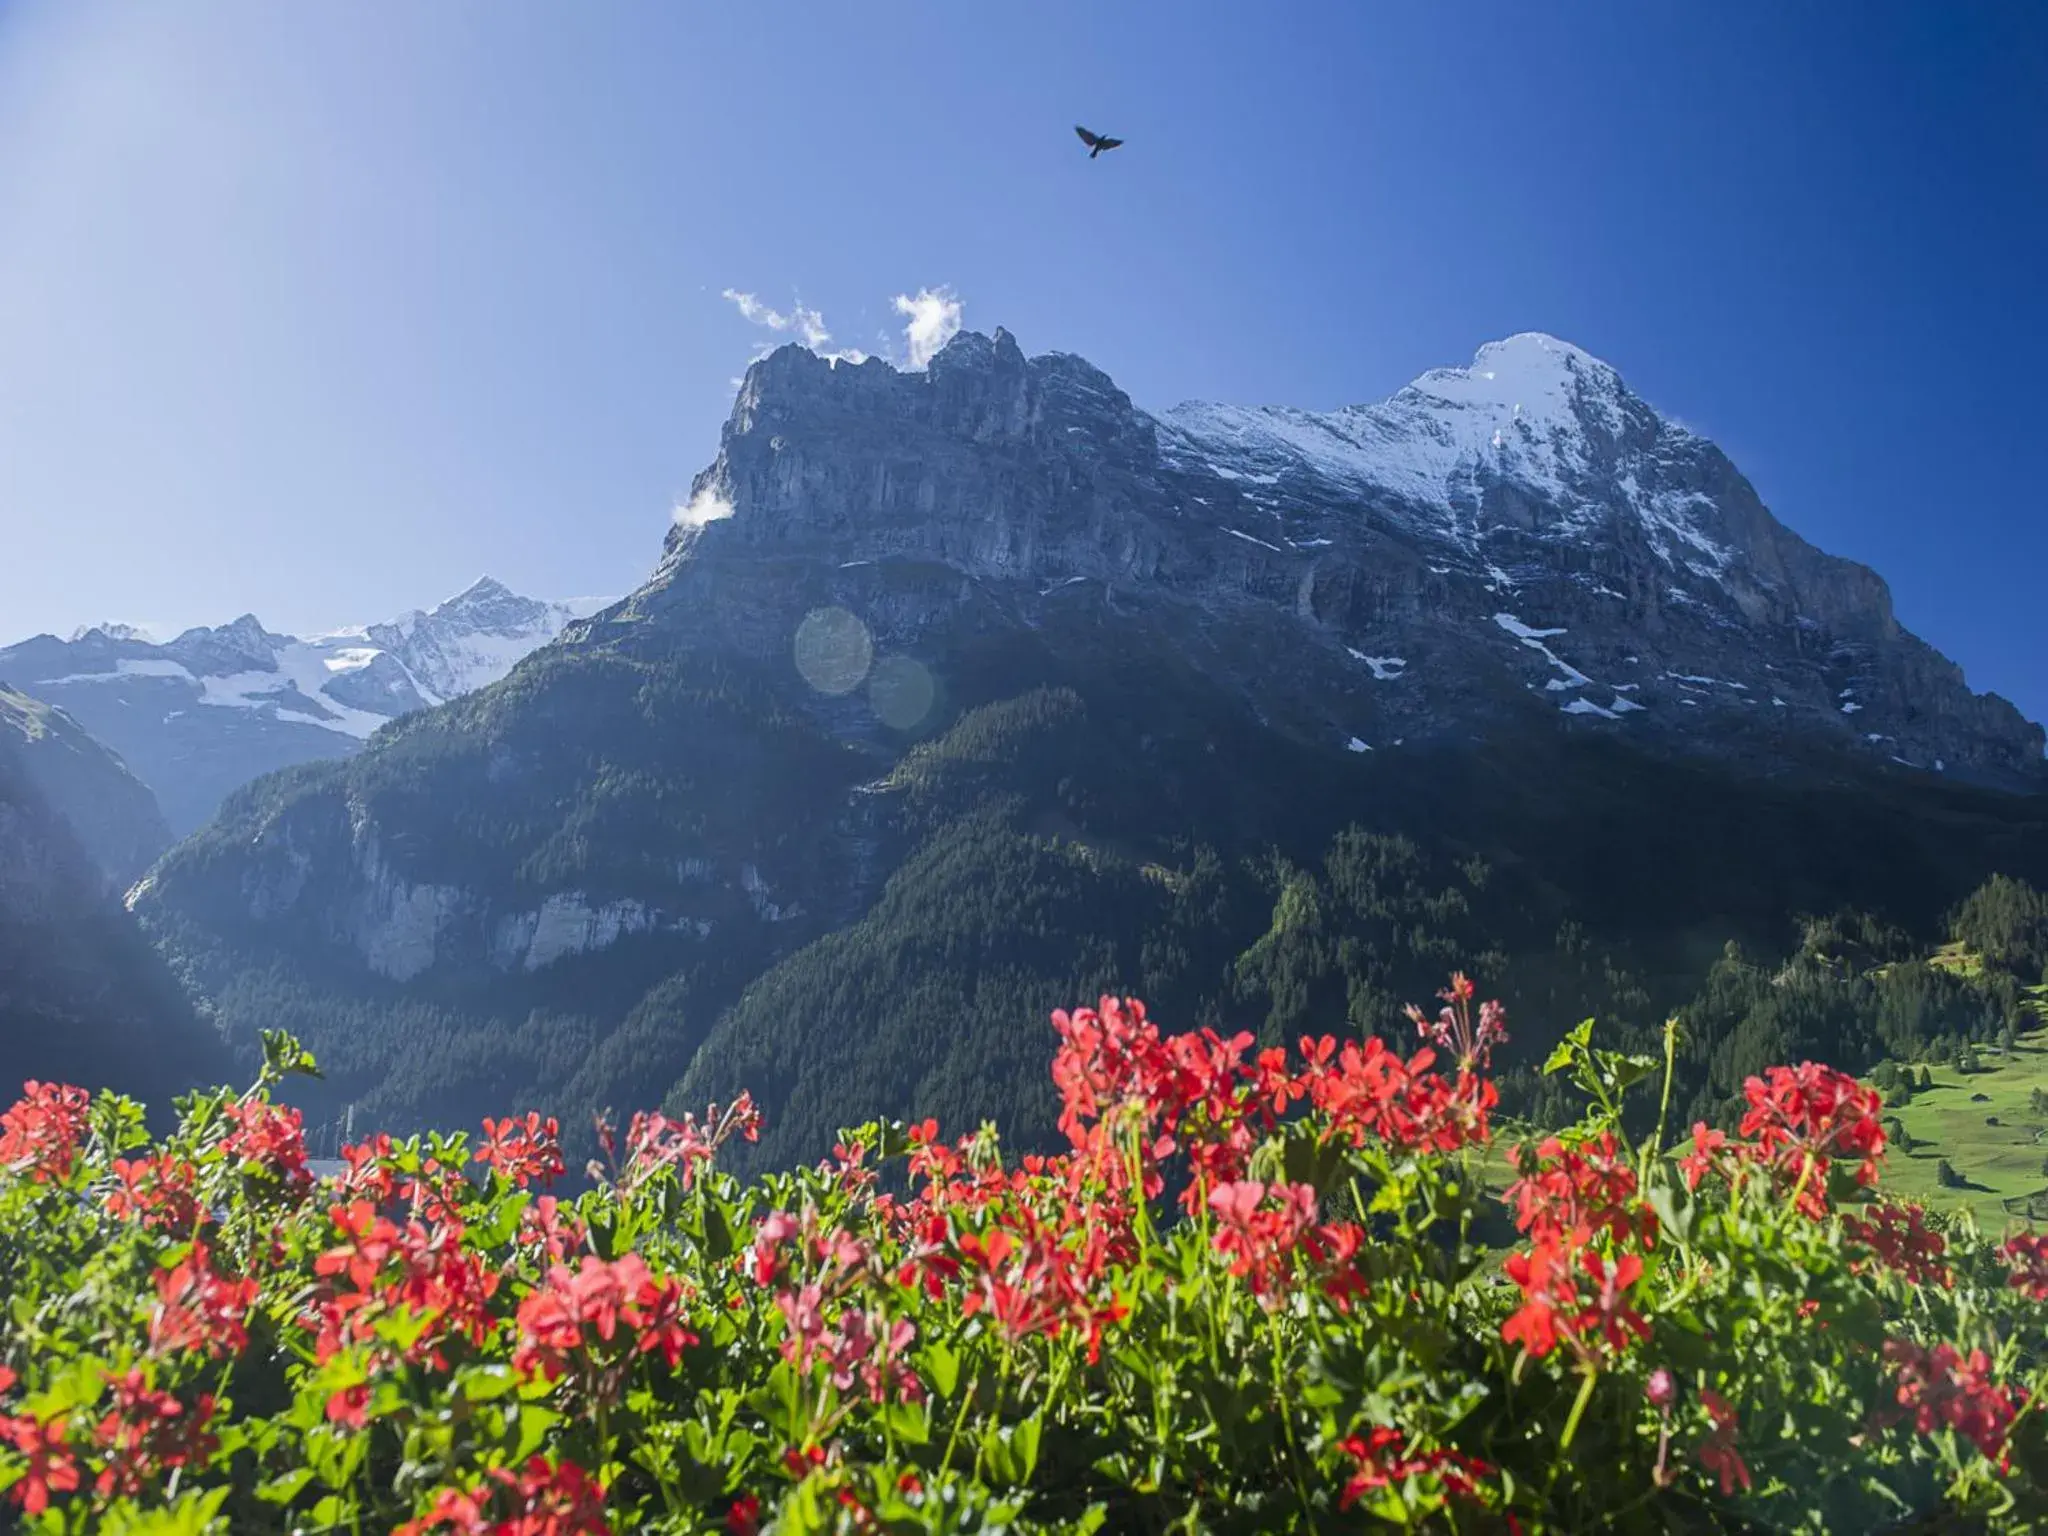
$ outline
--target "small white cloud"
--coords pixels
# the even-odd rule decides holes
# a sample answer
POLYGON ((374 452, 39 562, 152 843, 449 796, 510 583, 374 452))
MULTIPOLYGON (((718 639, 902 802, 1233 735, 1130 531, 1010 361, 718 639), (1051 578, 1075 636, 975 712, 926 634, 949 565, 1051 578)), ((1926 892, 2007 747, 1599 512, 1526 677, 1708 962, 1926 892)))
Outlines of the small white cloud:
POLYGON ((700 528, 712 522, 732 517, 735 508, 708 485, 685 504, 679 504, 673 509, 672 520, 677 527, 700 528))
POLYGON ((921 288, 914 297, 900 294, 893 299, 894 310, 908 318, 904 333, 909 367, 921 370, 961 330, 963 305, 951 289, 943 286, 937 289, 921 288))
POLYGON ((784 313, 765 305, 752 293, 726 289, 721 295, 735 305, 744 320, 777 332, 792 332, 800 338, 806 347, 817 350, 832 339, 821 312, 803 305, 800 300, 794 302, 791 311, 784 313))

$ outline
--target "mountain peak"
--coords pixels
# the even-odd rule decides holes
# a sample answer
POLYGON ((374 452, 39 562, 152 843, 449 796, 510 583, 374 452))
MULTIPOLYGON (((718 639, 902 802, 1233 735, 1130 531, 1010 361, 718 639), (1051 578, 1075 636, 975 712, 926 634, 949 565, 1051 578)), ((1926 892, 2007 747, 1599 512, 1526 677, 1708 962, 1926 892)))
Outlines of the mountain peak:
POLYGON ((1024 357, 1008 333, 960 332, 921 374, 879 367, 836 371, 793 345, 755 367, 726 426, 718 461, 698 478, 734 515, 672 537, 653 584, 696 622, 724 607, 715 572, 770 548, 815 560, 831 587, 850 589, 882 566, 920 562, 1004 589, 1030 583, 1027 608, 1092 592, 1155 595, 1232 616, 1268 604, 1332 651, 1334 676, 1240 678, 1265 710, 1281 689, 1312 710, 1365 711, 1348 693, 1354 663, 1388 686, 1366 691, 1384 736, 1420 741, 1483 714, 1470 680, 1487 676, 1571 719, 1569 728, 1658 736, 1709 752, 1732 740, 1795 753, 1815 737, 1930 771, 2039 782, 2043 735, 2001 700, 1971 694, 1958 669, 1899 628, 1884 581, 1865 567, 1821 553, 1779 522, 1724 453, 1631 393, 1613 366, 1552 334, 1522 331, 1478 346, 1467 365, 1429 370, 1382 402, 1327 411, 1192 402, 1152 416, 1084 358, 1056 352, 1024 357), (1393 660, 1435 649, 1441 693, 1393 660))
POLYGON ((498 601, 515 595, 507 586, 487 574, 481 576, 459 593, 438 606, 443 610, 453 608, 467 603, 498 601))

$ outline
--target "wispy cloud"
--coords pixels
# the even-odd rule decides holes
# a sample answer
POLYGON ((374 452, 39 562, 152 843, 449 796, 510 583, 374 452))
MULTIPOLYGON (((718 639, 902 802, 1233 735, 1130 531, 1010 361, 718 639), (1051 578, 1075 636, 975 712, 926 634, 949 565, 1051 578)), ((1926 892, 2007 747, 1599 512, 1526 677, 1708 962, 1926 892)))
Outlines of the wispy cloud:
POLYGON ((894 310, 907 317, 904 333, 909 368, 922 369, 961 330, 963 303, 949 287, 920 288, 915 296, 898 294, 893 300, 894 310))
MULTIPOLYGON (((892 299, 892 308, 905 318, 900 353, 892 338, 883 336, 884 354, 909 369, 920 370, 962 329, 963 303, 951 288, 920 288, 914 295, 898 294, 892 299)), ((821 312, 794 299, 789 310, 779 310, 761 301, 755 293, 728 288, 721 293, 745 321, 780 336, 790 336, 829 361, 859 365, 872 355, 857 347, 829 348, 833 336, 821 312)), ((776 343, 766 341, 754 350, 755 362, 768 355, 776 343)))
POLYGON ((762 303, 754 294, 727 288, 721 296, 735 305, 743 319, 772 331, 793 333, 811 350, 820 350, 830 341, 831 336, 820 311, 803 305, 800 300, 794 301, 791 310, 785 313, 762 303))
POLYGON ((713 488, 706 486, 686 503, 677 505, 672 511, 672 521, 679 527, 700 528, 711 522, 731 517, 735 510, 732 504, 717 494, 713 488))

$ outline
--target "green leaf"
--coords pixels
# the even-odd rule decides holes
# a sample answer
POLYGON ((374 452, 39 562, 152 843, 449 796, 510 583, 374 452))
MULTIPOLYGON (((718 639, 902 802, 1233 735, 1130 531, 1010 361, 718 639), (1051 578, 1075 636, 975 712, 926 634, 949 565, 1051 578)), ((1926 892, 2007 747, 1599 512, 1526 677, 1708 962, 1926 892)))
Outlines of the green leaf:
POLYGON ((472 1402, 480 1403, 494 1401, 516 1390, 522 1382, 521 1374, 508 1365, 495 1363, 473 1367, 465 1371, 459 1379, 459 1385, 462 1396, 472 1402))
POLYGON ((942 1398, 951 1398, 959 1381, 960 1358, 957 1352, 943 1342, 934 1340, 926 1344, 921 1353, 922 1376, 935 1394, 942 1398))
POLYGON ((1543 1069, 1545 1074, 1554 1074, 1568 1069, 1589 1046, 1593 1022, 1590 1018, 1583 1021, 1563 1037, 1552 1050, 1545 1062, 1543 1069))
POLYGON ((265 1502, 282 1505, 288 1504, 297 1497, 312 1480, 315 1474, 310 1467, 301 1466, 262 1483, 256 1489, 257 1496, 265 1502))
POLYGON ((1681 1244, 1688 1243, 1696 1210, 1695 1203, 1683 1186, 1660 1180, 1652 1183, 1646 1192, 1646 1199, 1665 1231, 1681 1244))
POLYGON ((313 1054, 295 1036, 284 1030, 264 1029, 261 1035, 263 1058, 262 1074, 265 1080, 275 1080, 291 1075, 303 1075, 318 1079, 322 1077, 313 1054))
POLYGON ((1042 1430, 1042 1416, 1036 1415, 1013 1426, 1010 1442, 1018 1472, 1016 1481, 1024 1483, 1029 1481, 1036 1469, 1042 1430))
POLYGON ((926 1412, 915 1404, 900 1401, 890 1403, 884 1411, 889 1431, 898 1440, 908 1445, 923 1446, 930 1442, 930 1429, 926 1412))
POLYGON ((522 1403, 517 1410, 516 1425, 519 1437, 514 1459, 522 1463, 538 1451, 549 1430, 561 1421, 562 1415, 533 1403, 522 1403))

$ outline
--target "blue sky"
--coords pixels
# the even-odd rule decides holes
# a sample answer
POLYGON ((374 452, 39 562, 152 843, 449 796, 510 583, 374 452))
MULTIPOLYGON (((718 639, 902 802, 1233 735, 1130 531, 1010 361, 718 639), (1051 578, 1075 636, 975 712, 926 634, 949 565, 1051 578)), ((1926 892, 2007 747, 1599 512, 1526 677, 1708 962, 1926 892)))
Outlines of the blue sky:
POLYGON ((1152 408, 1192 396, 1325 407, 1375 398, 1497 336, 1542 328, 1608 359, 1653 403, 1719 440, 1794 529, 1885 574, 1906 622, 2037 718, 2048 716, 2048 649, 2037 614, 2048 549, 2048 197, 2048 7, 2037 4, 1446 4, 564 5, 237 0, 171 8, 89 0, 0 0, 0 641, 107 617, 174 626, 255 611, 274 628, 311 630, 425 605, 487 571, 539 596, 623 592, 652 565, 673 499, 711 456, 736 376, 765 332, 720 296, 734 288, 786 314, 800 298, 844 346, 904 346, 894 295, 947 285, 974 327, 1088 355, 1152 408), (1070 132, 1077 119, 1130 142, 1090 165, 1070 132))

